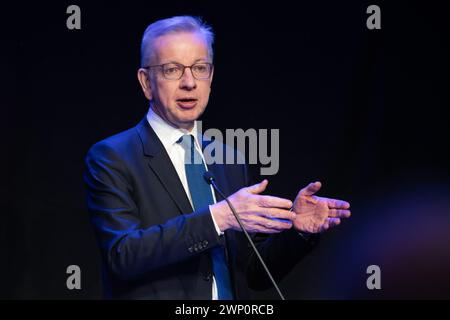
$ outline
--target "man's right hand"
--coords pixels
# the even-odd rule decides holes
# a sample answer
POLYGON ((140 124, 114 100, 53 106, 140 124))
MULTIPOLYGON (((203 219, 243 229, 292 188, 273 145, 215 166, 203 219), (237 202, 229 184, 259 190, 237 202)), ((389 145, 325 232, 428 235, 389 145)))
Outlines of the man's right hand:
MULTIPOLYGON (((286 199, 270 196, 260 195, 266 188, 268 183, 267 179, 255 185, 241 189, 227 198, 231 202, 240 218, 241 221, 248 232, 269 233, 277 233, 292 227, 292 222, 295 218, 295 213, 289 210, 293 205, 292 201, 286 199), (287 222, 278 221, 273 219, 285 219, 287 222)), ((225 200, 211 206, 211 212, 219 228, 222 232, 229 229, 242 231, 232 212, 225 200)))

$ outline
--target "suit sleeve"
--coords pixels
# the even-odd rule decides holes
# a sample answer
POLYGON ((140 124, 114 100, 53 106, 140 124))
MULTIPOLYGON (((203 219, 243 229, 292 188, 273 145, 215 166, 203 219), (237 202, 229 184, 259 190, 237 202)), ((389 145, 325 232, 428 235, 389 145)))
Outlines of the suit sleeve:
POLYGON ((100 245, 102 255, 107 267, 115 275, 122 279, 134 279, 144 274, 190 258, 214 246, 221 244, 221 240, 215 230, 209 207, 192 213, 180 215, 167 221, 163 224, 153 225, 147 228, 142 228, 137 205, 133 198, 133 186, 129 171, 125 163, 114 149, 106 143, 101 142, 93 146, 88 153, 85 161, 86 167, 84 178, 87 190, 87 204, 97 239, 100 245))
MULTIPOLYGON (((296 264, 310 252, 317 244, 319 239, 318 235, 313 235, 307 240, 300 235, 293 228, 274 235, 260 234, 253 234, 252 237, 259 252, 275 280, 278 283, 294 268, 296 264)), ((247 253, 247 279, 249 287, 255 290, 266 290, 273 286, 265 271, 257 257, 248 244, 247 253)), ((243 168, 246 185, 250 185, 254 183, 254 177, 249 174, 247 166, 244 165, 243 168)))

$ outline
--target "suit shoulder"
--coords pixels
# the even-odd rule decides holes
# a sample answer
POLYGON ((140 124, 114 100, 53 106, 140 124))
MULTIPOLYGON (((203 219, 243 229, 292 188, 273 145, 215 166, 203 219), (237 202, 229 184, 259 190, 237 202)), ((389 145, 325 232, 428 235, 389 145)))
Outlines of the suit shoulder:
POLYGON ((89 148, 88 154, 93 156, 98 155, 115 153, 116 154, 126 154, 130 149, 130 147, 137 145, 140 141, 136 128, 134 127, 113 135, 102 140, 97 142, 89 148))

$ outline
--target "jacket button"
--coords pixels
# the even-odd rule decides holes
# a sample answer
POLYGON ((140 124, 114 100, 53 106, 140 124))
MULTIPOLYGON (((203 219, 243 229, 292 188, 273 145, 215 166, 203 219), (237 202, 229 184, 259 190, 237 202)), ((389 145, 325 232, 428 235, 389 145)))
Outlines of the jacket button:
POLYGON ((205 249, 208 245, 209 244, 207 240, 204 240, 202 244, 205 249))
POLYGON ((191 254, 194 250, 194 249, 191 245, 188 249, 188 250, 191 254))

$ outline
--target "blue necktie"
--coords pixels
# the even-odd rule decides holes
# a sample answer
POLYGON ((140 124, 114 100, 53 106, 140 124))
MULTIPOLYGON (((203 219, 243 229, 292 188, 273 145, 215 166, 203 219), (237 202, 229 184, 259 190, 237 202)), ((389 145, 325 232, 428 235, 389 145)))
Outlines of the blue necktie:
MULTIPOLYGON (((210 186, 206 182, 203 177, 203 175, 206 171, 201 155, 195 148, 194 136, 190 135, 184 135, 179 141, 185 150, 185 170, 193 205, 195 210, 202 208, 214 203, 210 186)), ((214 276, 216 281, 218 292, 218 296, 219 300, 233 300, 229 271, 226 263, 224 247, 220 246, 211 250, 211 256, 213 267, 214 276)))

